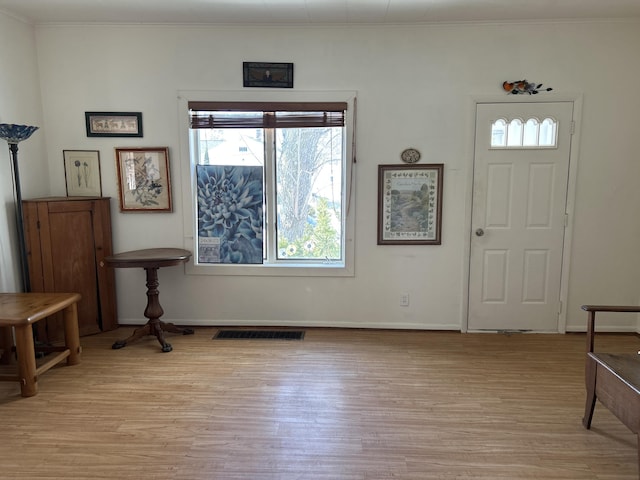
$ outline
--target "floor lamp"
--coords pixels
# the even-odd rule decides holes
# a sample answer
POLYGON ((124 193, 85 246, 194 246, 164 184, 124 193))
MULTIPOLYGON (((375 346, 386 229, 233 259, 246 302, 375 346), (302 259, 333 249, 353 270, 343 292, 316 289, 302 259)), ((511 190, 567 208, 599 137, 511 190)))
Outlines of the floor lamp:
POLYGON ((0 124, 0 138, 8 142, 9 148, 11 154, 13 179, 14 199, 16 206, 16 224, 18 233, 18 237, 22 278, 22 291, 26 292, 30 291, 30 283, 28 267, 28 262, 25 238, 22 208, 22 200, 19 175, 18 156, 18 143, 29 138, 39 127, 32 126, 11 124, 0 124))

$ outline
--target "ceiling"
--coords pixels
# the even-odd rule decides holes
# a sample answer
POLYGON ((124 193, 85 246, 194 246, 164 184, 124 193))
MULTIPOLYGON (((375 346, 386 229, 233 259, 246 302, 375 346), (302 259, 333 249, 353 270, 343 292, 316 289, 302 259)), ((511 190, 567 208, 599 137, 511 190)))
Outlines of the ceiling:
POLYGON ((624 19, 635 18, 640 19, 640 0, 0 0, 0 11, 32 24, 87 23, 210 24, 239 24, 310 25, 335 24, 391 24, 457 22, 498 22, 502 21, 624 19))

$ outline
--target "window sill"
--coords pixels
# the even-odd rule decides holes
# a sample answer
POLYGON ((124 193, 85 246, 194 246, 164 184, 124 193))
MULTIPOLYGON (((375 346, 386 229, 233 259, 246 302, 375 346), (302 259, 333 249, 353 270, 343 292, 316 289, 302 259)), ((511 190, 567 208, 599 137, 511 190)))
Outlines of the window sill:
POLYGON ((311 266, 306 264, 266 265, 227 265, 195 264, 190 262, 186 266, 186 273, 192 275, 227 276, 273 276, 284 277, 288 276, 301 277, 353 277, 354 273, 353 269, 338 262, 327 262, 326 264, 311 266))

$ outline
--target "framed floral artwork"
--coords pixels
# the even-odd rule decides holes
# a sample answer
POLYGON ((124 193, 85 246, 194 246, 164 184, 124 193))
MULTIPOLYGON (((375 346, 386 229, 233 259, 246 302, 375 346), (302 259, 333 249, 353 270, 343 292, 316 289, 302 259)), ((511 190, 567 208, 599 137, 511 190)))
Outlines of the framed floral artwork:
POLYGON ((379 165, 378 186, 378 245, 441 245, 443 169, 443 164, 425 164, 423 165, 379 165))
POLYGON ((89 150, 63 150, 66 190, 67 196, 102 196, 100 162, 99 151, 89 150))
POLYGON ((119 188, 120 212, 172 212, 169 160, 169 147, 133 148, 125 148, 116 148, 116 158, 119 188))

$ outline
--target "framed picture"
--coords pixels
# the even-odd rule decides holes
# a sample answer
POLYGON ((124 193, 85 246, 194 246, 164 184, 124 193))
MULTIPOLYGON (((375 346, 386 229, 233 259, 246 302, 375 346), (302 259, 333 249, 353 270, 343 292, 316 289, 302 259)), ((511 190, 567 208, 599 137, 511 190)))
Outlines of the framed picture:
POLYGON ((378 165, 378 245, 441 245, 443 164, 426 164, 422 165, 378 165))
POLYGON ((142 114, 139 112, 85 112, 86 133, 88 137, 143 137, 142 120, 142 114))
POLYGON ((154 147, 152 148, 116 148, 116 164, 118 175, 120 212, 172 212, 168 147, 154 147))
POLYGON ((243 62, 243 87, 260 87, 283 88, 293 88, 293 63, 276 63, 254 62, 243 62))
POLYGON ((101 177, 99 151, 87 150, 63 150, 66 191, 67 196, 102 196, 101 177))

